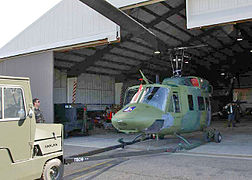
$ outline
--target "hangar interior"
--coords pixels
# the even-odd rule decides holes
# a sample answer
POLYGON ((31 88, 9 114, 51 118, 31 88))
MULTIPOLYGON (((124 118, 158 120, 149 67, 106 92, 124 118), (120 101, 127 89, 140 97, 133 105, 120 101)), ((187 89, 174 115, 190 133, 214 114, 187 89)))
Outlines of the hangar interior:
MULTIPOLYGON (((193 75, 205 78, 213 85, 214 89, 212 101, 212 107, 214 112, 219 111, 230 99, 234 94, 230 92, 235 88, 251 88, 252 85, 249 79, 252 75, 251 57, 252 53, 251 40, 252 23, 248 21, 209 27, 190 29, 186 29, 186 4, 184 0, 170 0, 168 1, 154 1, 151 3, 128 7, 129 8, 121 7, 122 11, 151 31, 157 36, 157 41, 163 45, 161 53, 155 55, 155 49, 152 42, 148 40, 148 35, 139 32, 133 33, 126 28, 133 25, 128 21, 124 22, 126 27, 121 26, 120 29, 114 25, 108 24, 116 30, 116 36, 111 42, 108 38, 89 44, 80 44, 72 42, 72 45, 62 46, 58 48, 51 47, 43 59, 47 59, 48 61, 43 60, 47 65, 39 64, 40 70, 43 75, 46 80, 37 79, 44 87, 48 85, 46 89, 47 94, 43 94, 41 88, 34 89, 35 85, 34 74, 36 74, 36 70, 28 73, 26 69, 21 73, 17 72, 18 65, 8 69, 6 65, 1 66, 3 74, 10 75, 11 72, 19 76, 28 76, 32 73, 31 77, 33 94, 42 98, 46 98, 42 107, 49 114, 53 114, 53 110, 52 104, 72 103, 73 83, 77 79, 76 103, 86 104, 89 111, 104 110, 106 106, 110 106, 114 104, 122 104, 124 93, 126 88, 132 85, 139 84, 138 79, 141 77, 139 71, 141 69, 147 78, 155 82, 158 75, 161 82, 165 77, 172 76, 171 60, 174 58, 171 53, 174 48, 181 47, 191 47, 198 46, 200 47, 186 49, 185 52, 182 76, 193 75)), ((65 0, 55 7, 42 18, 37 21, 47 23, 47 18, 54 15, 58 18, 51 20, 54 25, 44 31, 42 39, 46 39, 45 44, 55 37, 53 33, 49 32, 56 28, 61 29, 66 27, 57 27, 56 23, 62 23, 61 19, 67 18, 68 13, 73 13, 70 9, 78 6, 81 2, 70 4, 72 2, 65 0), (60 14, 59 8, 72 6, 66 10, 67 14, 60 14), (45 38, 46 33, 50 36, 45 38)), ((85 27, 78 24, 82 18, 78 21, 68 24, 67 29, 70 32, 75 28, 85 27)), ((33 32, 29 29, 23 32, 26 36, 15 38, 19 40, 19 46, 22 46, 22 41, 33 32)), ((25 56, 19 58, 29 59, 29 53, 33 52, 31 47, 25 56)), ((36 33, 41 29, 43 24, 39 24, 36 33)), ((10 59, 1 64, 15 62, 10 59)), ((16 43, 12 41, 6 47, 16 43)), ((48 119, 53 119, 52 115, 48 115, 48 119)), ((29 63, 31 64, 33 58, 31 56, 29 63)), ((71 37, 69 32, 66 39, 71 37)), ((76 14, 81 13, 79 8, 76 14)), ((118 18, 112 16, 112 20, 118 18)), ((98 29, 102 29, 97 23, 98 29)), ((108 21, 106 18, 101 21, 108 21)), ((36 21, 32 26, 36 26, 36 21)), ((104 25, 104 29, 109 28, 104 25)), ((92 27, 88 29, 92 32, 92 27)), ((70 17, 74 19, 74 15, 70 17)), ((82 32, 80 29, 78 33, 82 32)), ((40 56, 36 54, 33 56, 40 56)))
MULTIPOLYGON (((116 133, 114 129, 105 132, 98 126, 101 133, 72 137, 64 139, 64 157, 71 156, 78 161, 84 158, 88 162, 65 166, 64 179, 227 179, 251 179, 252 141, 251 133, 252 127, 251 117, 252 113, 252 60, 252 22, 248 21, 191 29, 187 29, 186 4, 184 0, 150 0, 149 3, 119 8, 133 19, 120 22, 120 18, 113 13, 109 13, 112 22, 104 17, 99 17, 100 21, 94 21, 95 17, 100 15, 90 11, 82 4, 83 0, 62 0, 61 2, 13 40, 0 50, 0 75, 25 76, 30 77, 33 97, 39 97, 42 103, 41 108, 44 112, 47 123, 61 122, 70 131, 77 127, 84 128, 82 122, 79 124, 74 121, 66 124, 63 110, 55 108, 72 109, 79 106, 83 110, 81 116, 86 119, 85 109, 89 112, 99 113, 109 106, 122 104, 125 88, 140 83, 139 78, 141 78, 139 71, 141 69, 147 78, 153 82, 159 77, 160 81, 173 75, 171 64, 174 59, 174 53, 179 46, 185 48, 182 76, 193 75, 207 79, 213 87, 213 93, 211 98, 212 118, 217 111, 217 120, 213 118, 211 127, 223 133, 223 139, 221 143, 203 142, 205 135, 200 132, 185 134, 185 138, 189 139, 189 145, 197 145, 190 149, 180 151, 172 154, 170 147, 177 147, 181 149, 181 140, 173 135, 166 135, 161 141, 157 136, 149 141, 142 141, 129 147, 115 150, 104 155, 112 157, 116 153, 125 153, 125 155, 137 152, 156 151, 156 155, 148 155, 131 158, 120 156, 111 161, 97 158, 99 162, 97 163, 85 155, 95 152, 105 152, 99 148, 111 148, 111 146, 118 146, 118 139, 123 137, 127 141, 135 138, 135 134, 116 133), (241 93, 240 106, 244 106, 242 119, 236 127, 227 128, 227 117, 219 114, 227 103, 238 98, 237 93, 241 93), (160 43, 162 48, 158 54, 155 46, 156 42, 160 43), (60 121, 56 122, 54 114, 58 111, 60 121), (153 32, 158 38, 153 39, 153 35, 146 28, 153 32), (93 26, 86 26, 86 21, 93 26), (161 152, 159 148, 167 148, 161 152)), ((70 118, 78 119, 76 112, 70 111, 70 118)), ((85 0, 87 2, 95 2, 99 5, 102 1, 85 0)), ((95 123, 92 116, 90 123, 95 123)), ((114 8, 108 10, 114 12, 114 8)))
POLYGON ((172 76, 172 71, 170 59, 171 49, 178 47, 203 46, 198 48, 193 48, 185 50, 186 57, 184 63, 182 74, 202 77, 210 81, 214 88, 213 101, 213 111, 219 111, 218 107, 223 106, 227 103, 231 95, 231 88, 248 88, 252 85, 249 79, 252 73, 251 64, 251 40, 252 23, 248 22, 203 28, 191 29, 186 29, 186 17, 185 2, 182 0, 169 0, 125 10, 123 11, 156 34, 158 38, 164 42, 166 50, 156 55, 151 44, 146 42, 143 37, 138 37, 121 27, 121 41, 117 43, 81 48, 66 49, 54 52, 55 83, 54 84, 54 102, 65 102, 65 96, 60 93, 67 94, 62 88, 66 88, 66 78, 78 76, 79 88, 80 89, 77 93, 77 102, 91 104, 101 104, 103 109, 107 105, 116 104, 120 104, 120 98, 123 97, 123 93, 126 88, 134 84, 139 84, 138 80, 140 77, 139 68, 143 71, 147 78, 154 82, 158 74, 161 80, 166 77, 172 76), (65 83, 60 83, 63 77, 65 83), (118 88, 110 88, 114 86, 118 88))

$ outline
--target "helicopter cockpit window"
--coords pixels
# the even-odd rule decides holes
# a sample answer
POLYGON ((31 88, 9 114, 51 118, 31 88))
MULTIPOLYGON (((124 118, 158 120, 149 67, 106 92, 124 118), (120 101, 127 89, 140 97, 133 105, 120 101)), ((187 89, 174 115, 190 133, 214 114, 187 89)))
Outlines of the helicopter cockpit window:
POLYGON ((128 89, 126 92, 124 103, 124 106, 131 103, 136 103, 140 94, 138 92, 138 88, 133 88, 135 89, 128 89))
POLYGON ((144 91, 142 96, 139 102, 141 103, 145 103, 146 104, 151 105, 163 111, 165 111, 167 99, 169 93, 169 89, 161 87, 147 87, 144 91))

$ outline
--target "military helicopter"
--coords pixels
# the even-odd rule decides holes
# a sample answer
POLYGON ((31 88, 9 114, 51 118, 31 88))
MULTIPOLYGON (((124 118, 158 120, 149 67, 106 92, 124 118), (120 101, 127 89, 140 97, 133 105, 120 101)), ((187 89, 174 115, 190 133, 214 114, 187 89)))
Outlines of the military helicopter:
POLYGON ((175 52, 179 51, 183 53, 176 53, 175 57, 170 55, 170 59, 173 71, 173 77, 169 78, 165 78, 161 84, 157 83, 152 83, 152 85, 140 70, 142 77, 141 82, 146 82, 139 85, 128 88, 125 94, 124 107, 113 116, 112 121, 113 126, 118 130, 125 133, 135 133, 139 132, 148 135, 155 135, 161 139, 166 135, 173 134, 177 135, 185 133, 189 133, 199 131, 204 131, 204 137, 206 141, 213 140, 218 143, 221 142, 222 138, 221 133, 215 130, 211 131, 207 130, 207 128, 210 124, 211 120, 211 111, 210 98, 212 91, 212 87, 206 79, 194 76, 181 77, 181 73, 183 66, 185 56, 184 52, 188 47, 175 48, 175 52))

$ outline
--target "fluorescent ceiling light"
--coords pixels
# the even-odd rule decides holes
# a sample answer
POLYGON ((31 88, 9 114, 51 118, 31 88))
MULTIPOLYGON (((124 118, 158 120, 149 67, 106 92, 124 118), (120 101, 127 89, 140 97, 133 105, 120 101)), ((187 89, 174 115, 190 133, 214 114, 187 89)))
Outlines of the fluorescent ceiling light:
POLYGON ((154 51, 154 54, 160 54, 160 51, 156 50, 158 51, 154 51))

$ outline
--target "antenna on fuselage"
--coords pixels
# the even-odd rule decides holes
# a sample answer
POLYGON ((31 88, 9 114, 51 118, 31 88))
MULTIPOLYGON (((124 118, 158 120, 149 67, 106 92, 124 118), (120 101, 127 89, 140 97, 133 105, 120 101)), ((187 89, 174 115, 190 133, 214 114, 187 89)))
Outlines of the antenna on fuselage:
POLYGON ((139 70, 141 74, 142 78, 145 82, 146 84, 150 84, 147 78, 146 78, 141 70, 139 70))

